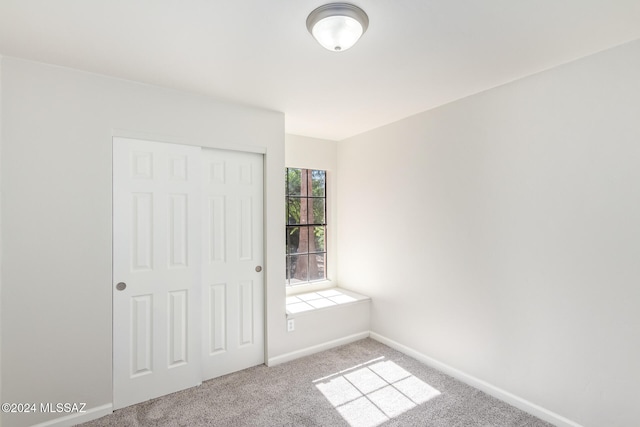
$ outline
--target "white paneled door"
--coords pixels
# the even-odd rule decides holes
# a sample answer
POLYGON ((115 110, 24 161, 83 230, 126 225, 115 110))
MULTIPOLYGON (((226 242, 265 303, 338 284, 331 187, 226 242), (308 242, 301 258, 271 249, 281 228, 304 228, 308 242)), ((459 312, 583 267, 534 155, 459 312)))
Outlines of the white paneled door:
POLYGON ((113 287, 114 409, 120 408, 197 385, 204 379, 263 363, 264 353, 262 274, 254 268, 262 264, 262 155, 205 149, 197 147, 120 138, 113 138, 113 287), (235 190, 224 193, 211 191, 213 183, 219 180, 234 186, 235 190), (259 357, 246 356, 250 348, 259 348, 259 357), (253 264, 253 274, 247 274, 245 264, 253 264), (245 187, 260 188, 257 193, 249 193, 245 187))
POLYGON ((203 346, 203 364, 204 380, 263 363, 264 359, 264 308, 262 263, 263 257, 263 155, 208 149, 203 149, 203 195, 204 213, 203 227, 204 231, 203 258, 203 313, 204 323, 203 346))

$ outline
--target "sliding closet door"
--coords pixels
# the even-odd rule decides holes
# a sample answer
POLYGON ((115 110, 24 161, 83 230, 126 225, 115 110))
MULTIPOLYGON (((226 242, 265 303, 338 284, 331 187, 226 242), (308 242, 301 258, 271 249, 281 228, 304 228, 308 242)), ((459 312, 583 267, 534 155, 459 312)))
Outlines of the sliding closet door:
POLYGON ((263 199, 263 155, 121 138, 113 138, 113 277, 114 409, 116 409, 197 385, 203 380, 264 363, 263 199))
POLYGON ((203 380, 264 363, 264 276, 262 271, 263 261, 263 155, 210 149, 203 149, 203 204, 204 210, 203 229, 204 233, 203 252, 203 380))
POLYGON ((113 299, 114 407, 116 409, 197 385, 202 380, 201 349, 201 242, 201 149, 196 147, 119 138, 113 138, 113 299))

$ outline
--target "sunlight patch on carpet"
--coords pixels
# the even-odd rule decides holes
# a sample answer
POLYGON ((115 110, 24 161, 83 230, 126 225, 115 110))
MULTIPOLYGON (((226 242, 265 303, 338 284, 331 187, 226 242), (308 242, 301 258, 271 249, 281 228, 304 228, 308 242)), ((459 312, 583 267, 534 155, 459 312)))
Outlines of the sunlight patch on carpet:
POLYGON ((352 427, 372 427, 377 426, 441 394, 438 390, 413 375, 395 363, 381 357, 314 381, 317 388, 352 427))

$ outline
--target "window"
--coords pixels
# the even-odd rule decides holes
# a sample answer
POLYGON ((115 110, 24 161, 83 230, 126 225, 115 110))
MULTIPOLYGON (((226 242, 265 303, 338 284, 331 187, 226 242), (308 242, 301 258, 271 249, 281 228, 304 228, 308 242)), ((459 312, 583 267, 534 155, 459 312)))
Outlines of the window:
POLYGON ((321 170, 286 168, 286 276, 287 286, 303 285, 312 282, 326 280, 327 275, 326 230, 326 172, 321 170))

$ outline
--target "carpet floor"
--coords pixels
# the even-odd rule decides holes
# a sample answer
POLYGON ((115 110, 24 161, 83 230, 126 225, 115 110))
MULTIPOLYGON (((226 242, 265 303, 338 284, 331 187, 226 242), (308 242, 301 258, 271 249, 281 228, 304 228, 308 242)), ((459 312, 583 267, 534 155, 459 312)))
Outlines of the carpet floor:
POLYGON ((349 426, 353 427, 396 426, 460 427, 467 426, 500 427, 547 427, 551 425, 423 364, 372 339, 365 339, 273 367, 258 366, 207 381, 199 386, 118 410, 109 415, 81 425, 85 427, 222 426, 349 426))

